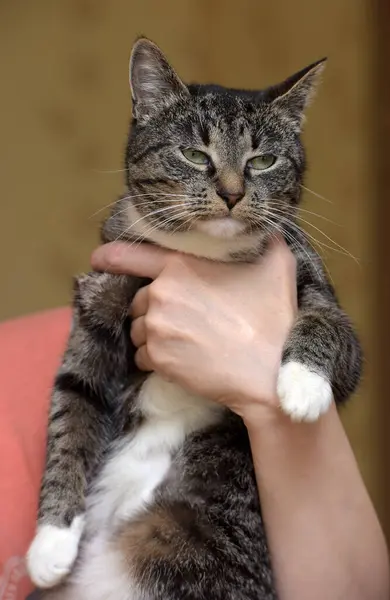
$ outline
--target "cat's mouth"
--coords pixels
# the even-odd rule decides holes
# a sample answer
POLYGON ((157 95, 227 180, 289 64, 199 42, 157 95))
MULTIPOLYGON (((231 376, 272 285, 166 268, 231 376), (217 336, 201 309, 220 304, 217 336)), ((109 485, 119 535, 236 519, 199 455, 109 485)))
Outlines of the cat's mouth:
POLYGON ((246 226, 243 222, 236 219, 230 216, 215 218, 197 222, 195 226, 197 230, 214 237, 231 238, 244 233, 246 226))

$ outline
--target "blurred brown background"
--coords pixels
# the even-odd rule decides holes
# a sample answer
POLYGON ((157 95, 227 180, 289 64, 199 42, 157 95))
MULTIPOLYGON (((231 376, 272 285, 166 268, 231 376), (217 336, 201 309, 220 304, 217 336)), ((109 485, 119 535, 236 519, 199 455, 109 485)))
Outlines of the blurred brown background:
POLYGON ((310 165, 307 186, 330 201, 306 192, 304 208, 325 218, 307 213, 305 227, 318 241, 344 306, 354 319, 362 337, 367 356, 365 378, 358 395, 344 415, 346 426, 368 487, 384 524, 386 520, 384 428, 384 399, 380 392, 377 357, 380 352, 375 318, 379 295, 375 272, 377 249, 375 231, 378 174, 373 156, 374 149, 373 120, 376 38, 375 21, 368 12, 369 0, 329 0, 319 3, 308 0, 262 2, 258 0, 164 0, 34 0, 0 0, 0 51, 1 71, 0 120, 1 250, 2 262, 0 320, 70 302, 71 275, 88 268, 89 253, 97 241, 98 225, 104 213, 91 215, 115 199, 122 188, 122 155, 130 112, 130 97, 127 78, 129 53, 134 38, 142 33, 159 43, 184 79, 255 88, 274 83, 326 54, 330 58, 320 93, 310 112, 306 134, 310 165))

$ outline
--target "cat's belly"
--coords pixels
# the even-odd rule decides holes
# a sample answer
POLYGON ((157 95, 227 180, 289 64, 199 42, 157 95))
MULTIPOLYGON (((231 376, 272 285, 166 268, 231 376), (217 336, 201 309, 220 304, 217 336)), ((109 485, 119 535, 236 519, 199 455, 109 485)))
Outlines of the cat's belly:
POLYGON ((145 590, 141 590, 118 549, 115 545, 107 540, 105 535, 102 531, 86 544, 82 557, 82 561, 71 576, 66 586, 55 590, 44 596, 44 600, 148 600, 145 590))
POLYGON ((87 502, 87 528, 82 550, 75 568, 64 589, 55 590, 47 596, 49 600, 148 600, 145 591, 138 588, 137 579, 132 572, 131 560, 121 552, 120 536, 121 524, 127 523, 131 528, 131 521, 135 516, 139 517, 148 505, 152 503, 155 490, 169 472, 173 452, 180 447, 187 435, 219 421, 223 409, 207 400, 189 394, 177 386, 165 381, 153 374, 146 381, 140 393, 140 400, 145 421, 133 435, 118 442, 102 471, 87 502))
POLYGON ((153 373, 145 382, 140 393, 140 405, 145 418, 143 423, 135 433, 119 442, 113 449, 111 456, 102 471, 87 502, 87 529, 95 532, 105 530, 114 531, 121 522, 130 520, 147 506, 153 499, 154 491, 164 479, 170 468, 172 455, 182 444, 187 435, 217 422, 220 418, 222 411, 221 407, 203 398, 192 395, 175 385, 167 382, 153 373))

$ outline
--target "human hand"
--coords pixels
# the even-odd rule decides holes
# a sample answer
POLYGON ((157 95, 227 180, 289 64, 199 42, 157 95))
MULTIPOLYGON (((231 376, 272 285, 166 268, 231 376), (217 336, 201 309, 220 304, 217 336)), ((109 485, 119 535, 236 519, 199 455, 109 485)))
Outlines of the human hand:
POLYGON ((145 245, 134 247, 118 243, 107 244, 97 249, 91 258, 94 269, 151 278, 155 281, 138 291, 131 306, 132 323, 131 332, 132 341, 137 348, 136 361, 140 369, 154 371, 194 393, 221 402, 243 417, 260 406, 278 407, 276 383, 284 343, 295 318, 297 302, 296 297, 295 261, 284 241, 280 240, 272 245, 266 255, 253 264, 221 264, 145 245))

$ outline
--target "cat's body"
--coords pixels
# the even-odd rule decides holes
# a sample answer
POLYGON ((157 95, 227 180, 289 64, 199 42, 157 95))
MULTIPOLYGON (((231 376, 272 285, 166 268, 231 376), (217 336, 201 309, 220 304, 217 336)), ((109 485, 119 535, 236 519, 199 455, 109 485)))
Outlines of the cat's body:
MULTIPOLYGON (((28 554, 29 572, 39 587, 58 586, 42 594, 48 600, 275 600, 276 593, 258 497, 247 433, 241 419, 214 402, 194 396, 154 374, 143 374, 135 367, 128 310, 135 293, 147 280, 92 272, 76 282, 73 326, 63 363, 56 380, 50 417, 47 463, 41 494, 38 532, 28 554)), ((218 261, 249 261, 266 251, 268 236, 281 231, 297 257, 299 317, 286 345, 278 385, 282 408, 294 418, 313 420, 328 408, 333 396, 342 402, 355 388, 360 374, 360 348, 347 317, 339 307, 320 260, 293 222, 304 168, 304 157, 299 135, 302 115, 318 66, 313 67, 266 93, 238 92, 217 87, 184 86, 154 45, 141 39, 133 53, 132 80, 135 114, 126 160, 129 195, 119 200, 103 229, 103 241, 144 239, 167 247, 218 261)))

